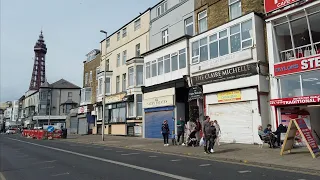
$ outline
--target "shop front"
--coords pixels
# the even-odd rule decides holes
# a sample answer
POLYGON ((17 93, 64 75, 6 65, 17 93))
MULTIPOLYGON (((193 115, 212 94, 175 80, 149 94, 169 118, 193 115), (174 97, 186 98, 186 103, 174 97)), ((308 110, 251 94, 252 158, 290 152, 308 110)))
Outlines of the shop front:
POLYGON ((217 120, 220 126, 222 132, 221 135, 221 142, 232 143, 243 143, 250 144, 257 143, 260 141, 257 127, 260 125, 267 126, 269 117, 267 104, 268 98, 268 88, 267 83, 257 71, 258 63, 250 63, 242 65, 231 67, 207 73, 192 77, 192 85, 197 86, 202 85, 205 105, 205 114, 209 116, 212 120, 217 120))
POLYGON ((95 126, 95 117, 91 115, 91 110, 92 112, 93 106, 91 105, 85 105, 87 106, 82 106, 78 108, 77 119, 72 118, 70 122, 70 123, 74 129, 76 125, 77 127, 78 134, 92 134, 95 126))

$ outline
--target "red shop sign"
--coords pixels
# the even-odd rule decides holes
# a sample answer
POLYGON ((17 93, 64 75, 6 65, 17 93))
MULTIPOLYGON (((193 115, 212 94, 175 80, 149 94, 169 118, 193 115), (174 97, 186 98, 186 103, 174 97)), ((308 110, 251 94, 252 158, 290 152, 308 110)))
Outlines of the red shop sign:
POLYGON ((303 58, 295 60, 289 61, 283 63, 275 64, 274 67, 274 75, 277 76, 285 75, 294 73, 306 71, 311 70, 319 69, 320 67, 320 54, 306 58, 303 58))
POLYGON ((279 106, 290 105, 305 104, 316 103, 320 103, 320 95, 313 95, 311 96, 307 96, 293 97, 289 98, 275 99, 271 99, 270 101, 270 105, 273 106, 279 106))
POLYGON ((265 12, 268 13, 272 11, 276 10, 289 5, 295 2, 300 1, 298 0, 264 0, 265 12))

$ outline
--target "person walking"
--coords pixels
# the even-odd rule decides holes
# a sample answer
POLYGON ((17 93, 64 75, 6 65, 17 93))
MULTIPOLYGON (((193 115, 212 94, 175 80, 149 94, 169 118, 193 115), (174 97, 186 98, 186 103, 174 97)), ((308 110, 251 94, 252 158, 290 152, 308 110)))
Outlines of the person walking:
POLYGON ((185 122, 182 118, 181 116, 180 118, 177 122, 177 132, 178 130, 177 135, 178 136, 177 139, 178 145, 180 145, 180 137, 181 139, 181 144, 184 145, 185 145, 184 142, 185 124, 185 122))
POLYGON ((204 151, 205 153, 209 153, 208 149, 209 147, 210 131, 209 132, 210 122, 210 118, 211 117, 207 116, 206 115, 205 120, 203 123, 203 128, 202 133, 203 131, 204 145, 204 151))
POLYGON ((217 133, 215 124, 213 120, 210 120, 210 127, 208 129, 209 133, 208 131, 209 137, 208 136, 209 142, 208 152, 209 150, 211 154, 212 153, 214 152, 213 148, 214 148, 215 141, 217 137, 217 133))
POLYGON ((200 134, 202 128, 201 123, 199 120, 199 118, 197 118, 196 122, 196 126, 195 131, 196 129, 196 135, 195 133, 197 141, 197 145, 199 145, 200 139, 201 139, 200 134))
POLYGON ((221 132, 220 126, 217 121, 218 120, 214 120, 214 125, 216 129, 216 142, 215 143, 219 146, 220 146, 220 142, 221 132))
POLYGON ((168 121, 166 120, 164 120, 161 128, 161 132, 163 136, 164 142, 164 146, 169 146, 168 140, 169 138, 170 129, 169 128, 168 121))

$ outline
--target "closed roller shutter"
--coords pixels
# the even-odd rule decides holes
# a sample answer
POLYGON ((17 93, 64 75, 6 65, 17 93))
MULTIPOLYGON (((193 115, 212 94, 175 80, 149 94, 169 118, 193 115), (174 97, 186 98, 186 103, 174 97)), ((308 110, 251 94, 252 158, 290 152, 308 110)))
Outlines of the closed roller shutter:
POLYGON ((71 117, 70 120, 70 134, 77 134, 78 130, 78 118, 76 117, 71 117))
POLYGON ((212 120, 217 120, 220 126, 221 130, 221 142, 234 143, 241 143, 254 144, 253 128, 253 124, 252 107, 250 100, 246 102, 241 102, 221 104, 209 105, 209 115, 212 120))
POLYGON ((79 119, 79 125, 78 134, 85 135, 83 134, 88 134, 88 126, 87 119, 86 118, 83 118, 79 119))

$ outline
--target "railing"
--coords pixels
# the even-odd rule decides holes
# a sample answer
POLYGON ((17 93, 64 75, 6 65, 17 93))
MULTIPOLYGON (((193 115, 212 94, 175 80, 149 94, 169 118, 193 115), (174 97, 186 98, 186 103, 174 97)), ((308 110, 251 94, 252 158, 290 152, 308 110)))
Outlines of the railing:
POLYGON ((320 42, 316 42, 318 43, 314 43, 313 46, 311 44, 302 46, 292 49, 290 49, 283 51, 280 52, 280 62, 288 61, 301 58, 310 56, 320 54, 320 42))

